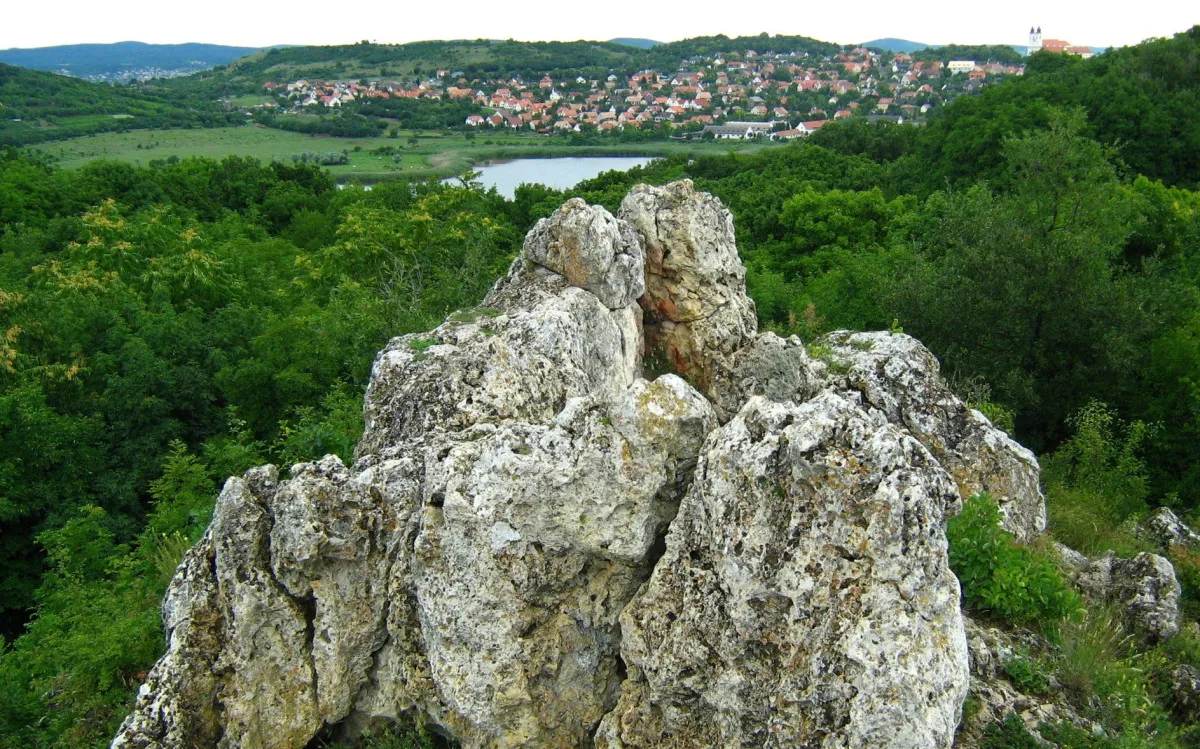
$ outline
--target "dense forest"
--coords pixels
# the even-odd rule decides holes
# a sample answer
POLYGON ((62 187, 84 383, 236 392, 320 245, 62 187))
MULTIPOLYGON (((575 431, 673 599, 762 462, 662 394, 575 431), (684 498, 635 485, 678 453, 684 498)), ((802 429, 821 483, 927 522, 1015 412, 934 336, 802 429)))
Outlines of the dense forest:
POLYGON ((935 47, 928 47, 910 52, 914 60, 924 61, 971 60, 982 61, 993 61, 1014 64, 1020 63, 1023 56, 1014 47, 1006 45, 966 45, 951 44, 935 47))
MULTIPOLYGON (((1144 549, 1128 522, 1164 505, 1195 521, 1200 507, 1200 175, 1200 129, 1193 116, 1200 93, 1199 28, 1081 62, 1038 54, 1027 76, 949 105, 944 117, 923 128, 861 122, 827 127, 806 141, 750 156, 676 157, 558 191, 527 184, 509 201, 474 184, 393 183, 341 190, 316 166, 194 159, 142 168, 104 161, 70 173, 10 148, 0 156, 0 629, 0 747, 105 746, 144 672, 162 650, 158 602, 182 551, 203 532, 223 478, 265 461, 289 464, 333 452, 349 460, 361 426, 361 400, 373 355, 390 336, 429 328, 453 310, 475 304, 516 253, 524 232, 573 194, 614 210, 632 184, 690 178, 730 207, 762 325, 810 342, 833 329, 903 329, 931 347, 958 393, 1040 455, 1053 537, 1085 553, 1144 549)), ((1167 643, 1136 651, 1120 640, 1077 676, 1077 708, 1104 728, 1104 736, 1066 737, 1061 746, 1171 748, 1197 745, 1200 733, 1173 709, 1164 675, 1178 663, 1200 666, 1200 639, 1186 631, 1167 643)), ((1200 558, 1172 552, 1191 621, 1200 613, 1200 558)))

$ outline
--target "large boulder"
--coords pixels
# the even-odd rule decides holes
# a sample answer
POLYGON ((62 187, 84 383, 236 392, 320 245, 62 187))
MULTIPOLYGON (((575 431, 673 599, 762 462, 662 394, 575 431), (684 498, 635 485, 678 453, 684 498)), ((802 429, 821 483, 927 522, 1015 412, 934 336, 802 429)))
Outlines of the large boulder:
POLYGON ((365 404, 366 430, 353 468, 333 457, 293 467, 285 480, 271 466, 228 481, 207 534, 185 560, 167 595, 168 652, 154 668, 114 747, 304 747, 324 725, 417 712, 469 746, 574 746, 585 740, 616 700, 621 679, 619 613, 648 576, 715 415, 708 401, 678 376, 641 380, 641 245, 627 225, 601 209, 572 202, 531 232, 523 254, 478 308, 458 314, 430 333, 395 338, 376 360, 365 404))
POLYGON ((830 392, 802 404, 776 403, 757 396, 706 442, 694 482, 667 537, 667 550, 644 590, 622 614, 622 653, 629 672, 617 708, 603 720, 596 742, 599 747, 736 746, 950 747, 968 687, 968 659, 957 582, 947 563, 944 520, 960 501, 951 479, 922 445, 901 430, 830 392))
POLYGON ((568 201, 549 218, 539 220, 526 237, 523 253, 529 260, 563 277, 567 283, 591 291, 602 304, 612 309, 626 308, 645 293, 644 255, 640 239, 627 222, 619 220, 599 206, 591 206, 578 197, 568 201))
POLYGON ((1170 673, 1170 692, 1175 714, 1184 721, 1194 723, 1200 720, 1200 668, 1185 664, 1175 666, 1170 673))
POLYGON ((1162 507, 1155 510, 1145 522, 1145 531, 1158 546, 1165 551, 1175 547, 1180 547, 1193 551, 1200 551, 1200 534, 1185 523, 1169 508, 1162 507))
POLYGON ((885 332, 855 333, 840 331, 827 335, 819 344, 827 348, 835 379, 833 387, 860 393, 871 406, 883 412, 889 422, 900 425, 927 447, 954 479, 964 499, 982 491, 992 495, 1002 511, 1002 526, 1022 542, 1032 541, 1046 529, 1046 510, 1040 486, 1040 467, 1032 452, 1015 442, 977 410, 967 407, 949 388, 940 375, 940 366, 931 352, 910 335, 885 332))
POLYGON ((1180 624, 1180 603, 1181 589, 1170 561, 1159 555, 1143 552, 1129 559, 1118 558, 1113 551, 1109 551, 1093 559, 1089 559, 1065 547, 1059 547, 1060 556, 1074 583, 1091 599, 1112 602, 1120 608, 1128 625, 1152 641, 1167 640, 1178 633, 1180 624))

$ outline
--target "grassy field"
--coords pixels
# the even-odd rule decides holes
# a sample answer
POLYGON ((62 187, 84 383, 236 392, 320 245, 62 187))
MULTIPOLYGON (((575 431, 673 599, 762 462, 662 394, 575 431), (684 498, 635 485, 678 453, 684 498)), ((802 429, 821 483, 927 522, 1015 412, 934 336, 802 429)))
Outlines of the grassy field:
POLYGON ((46 144, 37 147, 67 169, 77 168, 95 159, 113 159, 146 166, 150 161, 199 156, 219 159, 231 155, 251 156, 265 161, 275 159, 290 163, 294 154, 350 151, 350 164, 328 168, 340 180, 376 181, 400 177, 439 177, 460 174, 475 164, 518 158, 596 155, 662 156, 679 153, 718 154, 734 151, 749 153, 772 145, 758 142, 663 142, 593 146, 571 146, 559 138, 526 133, 482 131, 470 140, 465 133, 424 132, 412 143, 410 131, 401 131, 400 137, 344 138, 308 135, 256 126, 231 128, 183 130, 155 130, 100 134, 46 144), (386 146, 396 149, 396 154, 376 154, 372 150, 386 146))

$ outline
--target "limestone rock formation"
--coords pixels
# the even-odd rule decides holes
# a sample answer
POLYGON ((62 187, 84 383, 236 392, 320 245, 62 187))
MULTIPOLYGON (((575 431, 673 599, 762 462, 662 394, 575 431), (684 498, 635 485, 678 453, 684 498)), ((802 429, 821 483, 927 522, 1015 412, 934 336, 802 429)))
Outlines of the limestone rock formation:
POLYGON ((299 749, 325 728, 408 714, 470 747, 675 746, 949 747, 967 686, 967 646, 956 581, 948 568, 944 524, 966 494, 986 489, 1002 499, 1010 526, 1026 538, 1045 524, 1034 459, 948 392, 927 349, 902 334, 834 335, 815 359, 798 339, 758 333, 728 210, 687 182, 632 190, 617 216, 574 199, 531 231, 518 258, 478 307, 457 313, 431 332, 394 338, 376 358, 364 405, 365 431, 351 467, 332 456, 283 471, 267 466, 226 482, 207 533, 180 565, 163 605, 169 642, 112 746, 299 749), (677 372, 647 379, 643 359, 663 356, 677 372))
POLYGON ((1155 641, 1169 639, 1179 632, 1181 589, 1170 561, 1159 555, 1142 552, 1130 559, 1120 559, 1111 550, 1098 557, 1090 559, 1062 545, 1057 545, 1059 554, 1074 583, 1091 599, 1111 601, 1121 607, 1127 622, 1133 629, 1155 641))
POLYGON ((523 254, 531 261, 561 276, 570 284, 591 291, 600 302, 612 310, 627 307, 645 293, 644 260, 643 248, 628 223, 618 220, 601 207, 588 205, 581 199, 575 198, 566 202, 551 218, 540 220, 527 236, 523 254))
POLYGON ((966 622, 971 678, 970 693, 974 700, 975 714, 961 724, 955 742, 955 749, 975 749, 980 746, 984 730, 1014 714, 1020 719, 1028 731, 1035 733, 1040 724, 1054 725, 1064 721, 1089 732, 1100 727, 1076 713, 1064 700, 1060 685, 1051 683, 1038 695, 1023 694, 1006 674, 1007 667, 1013 659, 1036 649, 1039 638, 1027 633, 1011 632, 985 625, 968 617, 966 622))
POLYGON ((1169 508, 1162 507, 1155 510, 1145 522, 1146 530, 1148 534, 1159 547, 1165 551, 1174 546, 1180 546, 1195 551, 1200 549, 1200 534, 1185 523, 1169 508))
POLYGON ((713 380, 726 364, 726 358, 756 337, 757 325, 754 302, 745 294, 745 271, 736 249, 732 216, 714 196, 697 192, 689 179, 661 187, 638 185, 624 198, 618 214, 641 236, 646 249, 645 292, 643 299, 647 352, 697 384, 704 393, 711 394, 713 380))
POLYGON ((1200 720, 1200 669, 1189 665, 1183 664, 1175 667, 1170 674, 1170 685, 1175 712, 1190 721, 1200 720))
POLYGON ((1003 515, 1002 525, 1020 541, 1029 542, 1046 529, 1045 501, 1040 490, 1040 469, 1034 455, 991 424, 983 414, 966 406, 941 380, 937 359, 911 336, 886 332, 854 333, 843 331, 827 335, 821 342, 829 346, 831 360, 839 371, 837 387, 861 393, 870 405, 882 411, 891 422, 903 426, 935 455, 955 480, 963 497, 986 491, 996 499, 1003 515))
POLYGON ((630 670, 616 709, 603 720, 596 742, 599 747, 717 746, 933 747, 950 745, 967 687, 967 653, 956 578, 947 566, 944 515, 960 502, 952 481, 923 446, 901 430, 830 391, 803 404, 777 403, 756 396, 706 443, 694 482, 667 537, 667 551, 644 590, 622 614, 623 657, 630 670))

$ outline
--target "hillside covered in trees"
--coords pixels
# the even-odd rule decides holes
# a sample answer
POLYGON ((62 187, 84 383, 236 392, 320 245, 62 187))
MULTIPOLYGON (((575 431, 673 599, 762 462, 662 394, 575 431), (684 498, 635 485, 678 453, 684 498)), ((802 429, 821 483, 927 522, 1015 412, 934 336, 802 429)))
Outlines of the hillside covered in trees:
POLYGON ((0 63, 52 72, 65 72, 72 76, 97 80, 121 80, 141 74, 190 72, 217 64, 223 64, 256 52, 257 48, 194 43, 174 44, 150 44, 139 42, 120 42, 109 44, 80 44, 33 48, 0 50, 0 63))
POLYGON ((536 80, 546 74, 556 78, 581 76, 602 78, 612 73, 624 76, 645 69, 676 71, 690 58, 707 53, 744 49, 824 55, 837 53, 842 46, 805 37, 763 34, 757 37, 700 37, 641 48, 613 41, 525 42, 510 40, 475 40, 425 41, 396 45, 361 42, 353 45, 313 46, 271 49, 171 83, 175 87, 197 89, 221 95, 260 87, 264 82, 302 78, 353 78, 363 76, 418 76, 444 69, 460 73, 467 78, 520 77, 536 80))
POLYGON ((0 62, 0 146, 20 146, 102 132, 163 128, 213 127, 240 123, 243 118, 227 113, 214 102, 198 99, 188 94, 163 91, 151 86, 144 87, 116 86, 12 66, 0 62))
MULTIPOLYGON (((1125 557, 1148 549, 1135 524, 1160 505, 1194 521, 1200 516, 1200 155, 1200 26, 1181 34, 1082 61, 1037 54, 1026 76, 950 104, 942 117, 922 128, 862 122, 826 127, 805 141, 753 156, 675 157, 559 191, 524 185, 510 202, 477 186, 399 182, 341 190, 317 167, 198 159, 140 168, 103 161, 70 173, 10 148, 0 156, 0 601, 0 747, 104 745, 130 705, 137 682, 162 651, 159 598, 183 551, 203 533, 221 480, 266 461, 288 464, 334 452, 349 461, 362 427, 361 404, 372 358, 391 336, 428 329, 459 308, 473 307, 516 254, 525 231, 573 195, 613 210, 634 184, 690 179, 730 207, 761 325, 808 342, 828 331, 904 329, 931 348, 958 394, 1037 453, 1043 465, 1051 538, 1090 555, 1112 548, 1125 557)), ((1181 665, 1200 669, 1200 556, 1181 547, 1169 552, 1183 588, 1184 629, 1168 642, 1145 644, 1116 636, 1094 645, 1107 623, 1080 619, 1059 595, 1051 622, 1062 659, 1028 653, 1014 679, 1060 683, 1075 709, 1102 728, 1100 735, 1058 736, 1059 746, 1176 748, 1200 742, 1196 718, 1173 697, 1170 674, 1181 665)), ((987 616, 1007 621, 994 590, 966 600, 987 616)), ((1010 726, 994 728, 995 746, 1036 746, 1010 726)), ((595 59, 642 52, 598 45, 595 59)), ((1038 603, 1018 623, 1038 620, 1038 603)))

